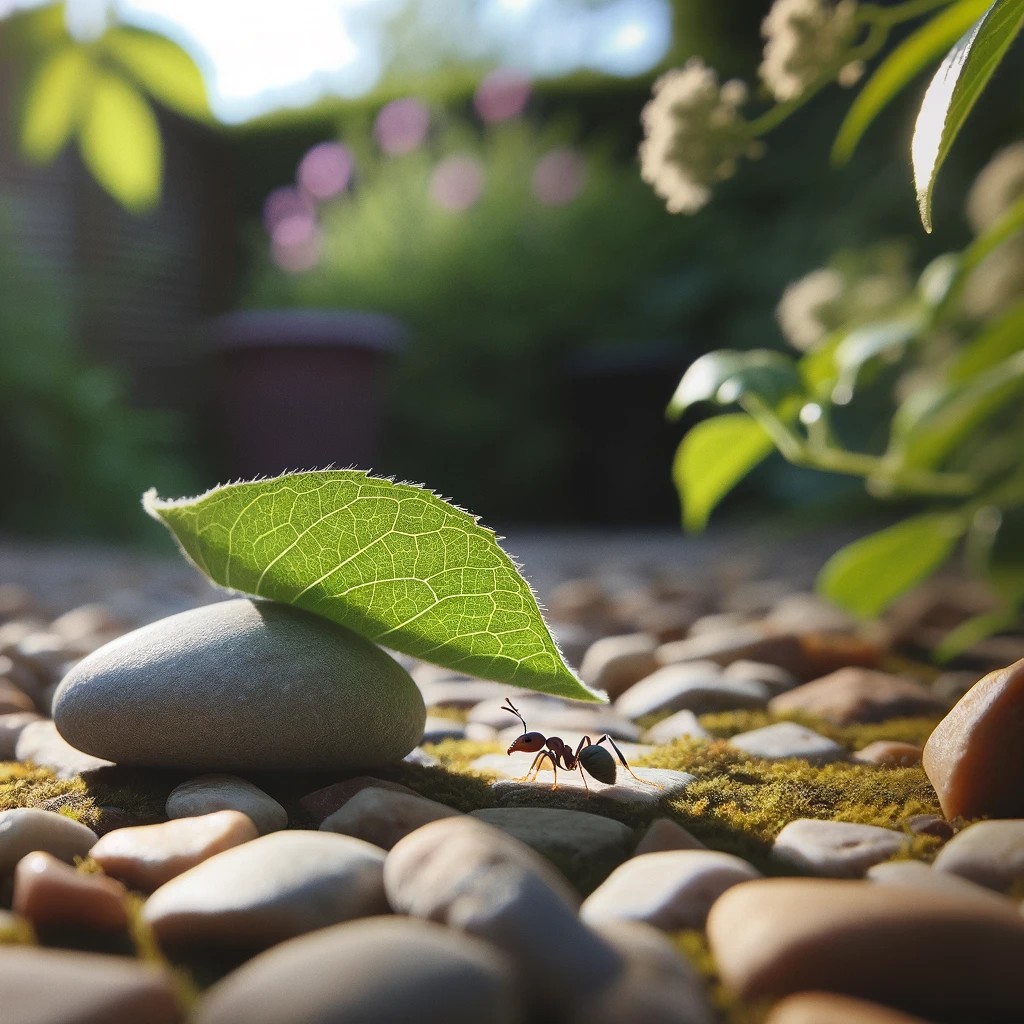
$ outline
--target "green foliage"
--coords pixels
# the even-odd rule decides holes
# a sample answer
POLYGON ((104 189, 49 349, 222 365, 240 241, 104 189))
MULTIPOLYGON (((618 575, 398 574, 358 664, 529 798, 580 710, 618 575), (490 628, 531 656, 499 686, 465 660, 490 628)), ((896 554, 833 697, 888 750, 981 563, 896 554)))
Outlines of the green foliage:
POLYGON ((918 115, 911 148, 915 183, 922 222, 927 231, 931 231, 931 204, 935 180, 965 120, 1011 45, 1024 27, 1024 0, 996 0, 972 28, 967 31, 949 52, 936 72, 926 93, 918 115))
POLYGON ((222 486, 194 499, 163 501, 150 491, 143 501, 148 512, 170 529, 191 561, 215 582, 233 589, 305 608, 396 650, 463 672, 582 701, 602 698, 583 685, 564 662, 527 584, 492 534, 472 516, 422 488, 370 477, 364 472, 348 470, 288 474, 268 480, 222 486))

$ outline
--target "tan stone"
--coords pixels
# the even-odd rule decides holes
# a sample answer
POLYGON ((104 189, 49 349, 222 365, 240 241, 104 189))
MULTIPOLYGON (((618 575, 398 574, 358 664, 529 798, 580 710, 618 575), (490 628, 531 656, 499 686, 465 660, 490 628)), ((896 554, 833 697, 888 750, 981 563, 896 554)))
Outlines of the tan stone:
POLYGON ((1024 680, 1024 659, 987 675, 976 683, 935 727, 924 748, 923 765, 947 817, 1024 817, 1024 680))
POLYGON ((56 924, 81 926, 103 930, 119 930, 127 925, 127 914, 125 902, 126 889, 117 881, 99 874, 83 874, 47 853, 34 852, 21 859, 15 868, 13 910, 37 926, 56 924))
POLYGON ((773 1007, 763 1024, 929 1024, 925 1020, 879 1004, 825 992, 805 992, 783 999, 773 1007))
POLYGON ((651 853, 673 850, 704 849, 705 845, 686 830, 668 818, 659 818, 654 820, 641 838, 634 852, 635 856, 651 853))
POLYGON ((216 854, 256 838, 259 832, 249 817, 237 810, 224 810, 200 816, 174 819, 163 823, 123 828, 107 833, 93 847, 91 855, 109 875, 140 891, 151 892, 170 880, 216 854))
POLYGON ((943 848, 935 859, 934 868, 940 872, 947 872, 999 892, 1014 889, 1024 882, 1024 820, 991 820, 974 823, 952 838, 943 848))
POLYGON ((922 756, 922 748, 915 744, 891 740, 880 740, 869 744, 853 755, 855 760, 884 766, 899 767, 908 767, 920 763, 922 756))
POLYGON ((708 919, 708 937, 723 980, 741 999, 776 998, 811 989, 824 989, 876 1001, 927 1016, 1020 1019, 1024 1012, 1024 988, 1020 984, 1020 965, 1024 958, 1024 919, 1014 909, 965 894, 853 881, 775 878, 744 883, 729 890, 714 905, 708 919))
POLYGON ((38 714, 32 712, 0 713, 0 761, 15 759, 18 739, 23 730, 29 725, 43 720, 38 714))
POLYGON ((84 825, 58 813, 32 808, 17 808, 0 812, 0 874, 10 870, 27 854, 39 850, 47 852, 70 864, 76 857, 85 856, 96 842, 97 838, 94 832, 84 825))
POLYGON ((773 713, 785 714, 796 711, 817 716, 838 725, 883 721, 891 717, 937 714, 943 711, 943 704, 924 685, 900 676, 859 667, 846 667, 775 697, 768 705, 773 713))
POLYGON ((376 787, 412 795, 416 795, 414 791, 403 785, 391 781, 368 776, 359 776, 354 778, 344 780, 316 790, 304 796, 299 800, 299 804, 313 822, 318 825, 327 817, 337 811, 350 799, 364 789, 376 787))
POLYGON ((398 841, 416 829, 432 821, 459 815, 458 811, 438 802, 414 794, 402 793, 376 787, 368 787, 357 793, 321 823, 321 831, 335 832, 353 836, 389 851, 398 841))
POLYGON ((24 712, 35 712, 37 708, 33 700, 9 679, 0 676, 0 714, 6 714, 24 712))
POLYGON ((658 645, 654 637, 645 633, 636 633, 604 637, 596 641, 587 649, 579 669, 580 676, 591 687, 605 692, 614 699, 635 683, 655 671, 658 666, 654 653, 658 645))

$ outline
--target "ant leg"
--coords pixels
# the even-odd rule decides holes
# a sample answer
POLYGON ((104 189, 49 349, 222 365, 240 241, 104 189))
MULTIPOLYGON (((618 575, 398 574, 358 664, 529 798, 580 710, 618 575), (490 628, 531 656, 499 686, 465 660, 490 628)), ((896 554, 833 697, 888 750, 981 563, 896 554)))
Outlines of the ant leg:
POLYGON ((528 782, 536 781, 542 766, 545 758, 550 761, 554 777, 552 786, 552 790, 557 789, 557 765, 554 757, 548 750, 541 750, 535 758, 533 763, 524 780, 528 782))
POLYGON ((610 743, 618 757, 622 765, 637 782, 657 788, 663 788, 660 784, 638 777, 629 765, 621 751, 613 739, 607 733, 597 741, 598 745, 606 740, 610 743))

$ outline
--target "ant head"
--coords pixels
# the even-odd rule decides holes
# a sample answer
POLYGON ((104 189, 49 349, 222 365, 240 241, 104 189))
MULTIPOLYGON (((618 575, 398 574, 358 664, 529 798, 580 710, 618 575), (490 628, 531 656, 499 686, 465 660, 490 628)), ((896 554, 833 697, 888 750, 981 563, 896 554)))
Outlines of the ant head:
POLYGON ((520 751, 531 752, 536 752, 544 748, 547 741, 545 736, 538 732, 524 732, 524 734, 516 739, 509 747, 507 753, 509 754, 520 751))

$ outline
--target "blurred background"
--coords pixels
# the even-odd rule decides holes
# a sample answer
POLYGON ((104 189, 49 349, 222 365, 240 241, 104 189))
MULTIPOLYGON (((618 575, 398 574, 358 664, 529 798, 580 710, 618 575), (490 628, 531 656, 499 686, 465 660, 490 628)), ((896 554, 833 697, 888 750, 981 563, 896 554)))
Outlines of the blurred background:
MULTIPOLYGON (((847 168, 830 169, 827 151, 850 94, 832 88, 774 135, 765 157, 716 191, 714 203, 693 217, 672 216, 639 176, 640 113, 658 73, 700 53, 723 74, 755 79, 767 2, 715 3, 704 0, 115 0, 44 4, 0 2, 0 532, 71 537, 152 535, 137 498, 150 485, 167 497, 197 493, 218 482, 300 468, 355 465, 427 485, 495 524, 676 525, 680 507, 670 478, 673 452, 693 418, 668 424, 663 411, 683 371, 700 354, 716 348, 785 347, 773 312, 785 286, 842 251, 890 240, 879 266, 918 266, 969 237, 958 203, 980 160, 1020 131, 1014 104, 986 103, 947 169, 933 237, 920 232, 908 169, 908 138, 923 84, 892 103, 847 168)), ((774 455, 723 506, 725 516, 764 516, 798 503, 820 518, 858 510, 860 483, 795 469, 774 455)))

